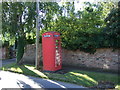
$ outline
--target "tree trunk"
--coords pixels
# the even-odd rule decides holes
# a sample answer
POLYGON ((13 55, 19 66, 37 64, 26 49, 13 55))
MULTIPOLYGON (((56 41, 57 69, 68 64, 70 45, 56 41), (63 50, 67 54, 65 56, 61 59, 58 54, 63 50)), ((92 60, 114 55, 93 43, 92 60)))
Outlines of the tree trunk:
POLYGON ((25 41, 25 37, 24 36, 20 36, 18 37, 17 48, 17 64, 21 64, 22 62, 22 58, 24 53, 25 41))

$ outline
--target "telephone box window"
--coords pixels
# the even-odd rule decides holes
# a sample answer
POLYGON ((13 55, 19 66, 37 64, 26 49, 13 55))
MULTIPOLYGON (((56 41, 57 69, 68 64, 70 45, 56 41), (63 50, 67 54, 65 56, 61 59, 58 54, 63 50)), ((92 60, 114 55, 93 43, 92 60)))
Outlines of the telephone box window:
POLYGON ((45 35, 42 37, 51 37, 51 35, 45 35))
POLYGON ((61 35, 54 35, 54 37, 59 37, 61 35))

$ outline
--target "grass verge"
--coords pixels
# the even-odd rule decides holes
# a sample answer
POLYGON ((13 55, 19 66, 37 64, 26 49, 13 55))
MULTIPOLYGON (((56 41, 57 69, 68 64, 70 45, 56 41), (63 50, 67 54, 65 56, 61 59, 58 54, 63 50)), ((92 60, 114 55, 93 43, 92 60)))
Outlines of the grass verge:
POLYGON ((76 84, 81 85, 86 87, 90 87, 95 86, 97 85, 99 81, 103 81, 114 82, 116 86, 116 88, 120 88, 120 82, 118 81, 120 78, 117 74, 102 73, 98 72, 84 71, 78 70, 74 70, 69 72, 65 74, 50 73, 42 72, 38 70, 36 70, 34 66, 30 65, 18 65, 14 63, 12 64, 10 64, 5 66, 1 68, 0 69, 6 71, 10 71, 23 74, 37 77, 48 79, 57 80, 67 82, 76 84))

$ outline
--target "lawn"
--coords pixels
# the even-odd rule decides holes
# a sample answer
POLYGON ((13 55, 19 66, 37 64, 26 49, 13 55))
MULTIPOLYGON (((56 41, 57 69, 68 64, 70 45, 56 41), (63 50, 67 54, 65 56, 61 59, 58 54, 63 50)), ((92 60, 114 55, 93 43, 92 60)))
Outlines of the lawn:
POLYGON ((116 88, 120 88, 120 82, 117 81, 120 79, 120 77, 116 74, 102 73, 98 72, 84 71, 78 70, 74 70, 70 71, 65 74, 51 73, 46 72, 42 72, 38 70, 36 70, 34 66, 30 65, 17 65, 14 63, 9 65, 8 65, 1 68, 0 68, 1 70, 10 71, 23 74, 33 76, 42 78, 55 80, 67 82, 76 84, 81 85, 86 87, 90 87, 95 86, 97 85, 99 81, 101 81, 114 82, 116 87, 116 88))

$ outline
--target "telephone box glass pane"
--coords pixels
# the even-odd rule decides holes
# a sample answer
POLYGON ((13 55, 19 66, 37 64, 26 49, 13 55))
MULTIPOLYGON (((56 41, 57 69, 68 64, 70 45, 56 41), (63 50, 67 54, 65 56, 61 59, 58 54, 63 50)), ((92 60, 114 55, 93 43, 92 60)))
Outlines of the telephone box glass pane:
POLYGON ((56 57, 55 55, 56 61, 56 66, 59 66, 60 64, 60 53, 59 48, 60 46, 59 45, 60 41, 59 40, 55 40, 56 44, 56 57))
POLYGON ((60 64, 60 55, 59 50, 56 50, 56 66, 59 66, 60 64))
POLYGON ((59 37, 61 35, 54 35, 54 37, 59 37))
POLYGON ((42 37, 50 37, 52 35, 45 35, 42 37))
POLYGON ((56 40, 56 49, 60 48, 59 47, 59 40, 56 40))

